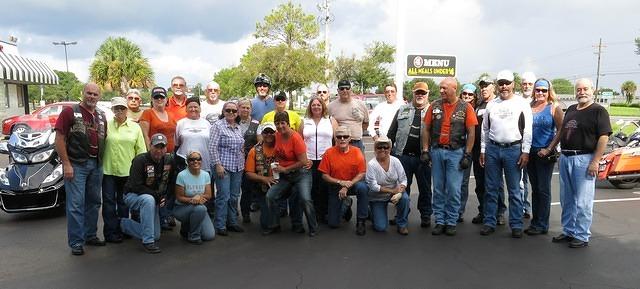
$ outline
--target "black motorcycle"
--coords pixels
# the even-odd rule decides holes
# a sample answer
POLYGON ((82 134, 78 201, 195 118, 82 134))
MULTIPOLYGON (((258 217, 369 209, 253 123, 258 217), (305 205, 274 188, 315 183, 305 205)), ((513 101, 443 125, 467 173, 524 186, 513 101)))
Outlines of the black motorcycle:
POLYGON ((60 207, 64 202, 65 196, 63 176, 63 167, 55 150, 55 132, 49 125, 36 131, 32 130, 28 132, 16 132, 11 135, 8 141, 0 143, 0 153, 9 155, 9 166, 0 170, 0 207, 6 212, 10 213, 45 210, 60 207))

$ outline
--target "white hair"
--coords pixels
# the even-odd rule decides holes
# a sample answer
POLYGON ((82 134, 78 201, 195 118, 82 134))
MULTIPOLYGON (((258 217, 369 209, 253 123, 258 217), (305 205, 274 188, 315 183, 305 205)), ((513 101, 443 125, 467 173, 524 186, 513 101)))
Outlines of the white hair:
POLYGON ((134 94, 138 96, 139 97, 141 97, 141 94, 139 90, 137 89, 129 89, 126 94, 126 96, 131 95, 129 94, 134 94))
POLYGON ((210 87, 214 89, 220 89, 220 85, 216 82, 214 81, 212 81, 208 83, 206 87, 208 88, 210 87))
POLYGON ((576 80, 576 87, 578 83, 582 83, 586 85, 592 89, 594 88, 592 80, 589 78, 581 78, 576 80))

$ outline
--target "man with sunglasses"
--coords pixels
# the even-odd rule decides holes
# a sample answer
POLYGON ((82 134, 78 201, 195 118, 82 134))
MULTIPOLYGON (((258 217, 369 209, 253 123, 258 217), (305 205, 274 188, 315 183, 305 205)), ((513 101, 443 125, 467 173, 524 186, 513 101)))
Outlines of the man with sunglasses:
POLYGON ((141 98, 139 90, 135 89, 131 89, 126 93, 127 106, 128 110, 127 111, 127 119, 138 123, 143 111, 140 107, 141 102, 141 98))
POLYGON ((367 130, 369 135, 373 137, 374 141, 380 136, 386 136, 394 116, 400 107, 404 104, 404 100, 401 98, 397 98, 397 88, 394 82, 385 86, 384 94, 386 101, 384 102, 378 103, 372 111, 369 117, 371 120, 369 123, 367 130), (379 119, 379 127, 377 131, 375 129, 375 125, 376 119, 379 119))
POLYGON ((271 80, 268 76, 263 73, 259 73, 254 80, 254 86, 256 90, 256 96, 252 100, 252 106, 251 119, 262 120, 265 114, 275 109, 275 104, 274 100, 270 95, 271 80))
POLYGON ((463 171, 471 165, 471 151, 475 136, 475 128, 477 121, 472 106, 468 103, 461 100, 457 94, 457 82, 455 78, 447 77, 439 83, 441 99, 432 102, 424 118, 422 153, 422 160, 427 163, 431 163, 433 180, 433 208, 436 224, 431 235, 440 235, 444 233, 449 236, 455 235, 460 203, 460 194, 463 175, 463 171))
POLYGON ((329 185, 328 192, 328 225, 332 228, 337 228, 340 223, 340 218, 344 209, 344 203, 348 203, 349 195, 356 195, 357 199, 357 213, 356 234, 361 236, 366 233, 365 225, 365 221, 368 216, 368 191, 369 189, 364 180, 366 169, 366 165, 363 153, 356 150, 356 147, 350 144, 351 133, 348 127, 344 126, 339 126, 335 132, 335 138, 336 144, 326 151, 319 165, 318 170, 323 173, 323 179, 329 185))
POLYGON ((219 99, 220 93, 220 86, 216 81, 212 81, 207 84, 205 91, 206 101, 201 103, 201 116, 207 120, 211 123, 215 122, 222 113, 222 109, 226 101, 219 99))
POLYGON ((316 94, 318 98, 320 98, 328 107, 330 100, 330 94, 327 85, 323 84, 321 84, 317 86, 316 94))
POLYGON ((364 144, 362 140, 363 132, 367 127, 369 122, 369 117, 368 110, 364 102, 358 99, 352 97, 351 84, 349 80, 340 80, 338 83, 338 99, 331 102, 328 107, 329 114, 335 118, 339 126, 343 126, 348 127, 351 133, 350 144, 359 148, 364 155, 364 144))
POLYGON ((508 70, 498 72, 497 81, 499 89, 499 98, 489 103, 486 108, 481 135, 481 154, 479 160, 481 165, 485 167, 486 190, 484 213, 484 225, 481 231, 481 235, 490 235, 495 231, 498 196, 502 187, 503 172, 509 198, 509 223, 511 230, 511 237, 516 238, 522 238, 523 232, 523 206, 522 193, 519 186, 522 175, 522 169, 528 164, 528 156, 532 139, 532 113, 529 103, 522 98, 514 95, 514 73, 508 70))
POLYGON ((262 230, 265 231, 269 229, 269 213, 266 211, 267 206, 265 196, 270 187, 279 181, 272 176, 271 164, 276 162, 275 151, 275 139, 276 127, 273 122, 264 122, 258 127, 257 132, 262 136, 262 140, 257 143, 248 153, 245 164, 245 175, 251 184, 247 187, 257 193, 257 198, 260 204, 260 207, 266 209, 260 213, 260 223, 262 230))
POLYGON ((172 119, 174 119, 176 122, 183 118, 187 116, 186 105, 186 101, 187 84, 185 79, 181 76, 174 76, 171 81, 171 91, 173 92, 173 96, 168 99, 166 107, 166 110, 172 119))
POLYGON ((429 90, 428 85, 424 82, 416 82, 413 87, 413 98, 411 103, 402 105, 395 114, 387 134, 388 137, 393 143, 392 155, 399 159, 406 174, 407 180, 406 191, 409 196, 414 174, 418 186, 419 194, 417 207, 421 216, 421 228, 427 228, 431 226, 432 202, 431 177, 431 168, 420 160, 422 138, 423 140, 422 129, 424 126, 423 120, 429 105, 428 100, 429 90))
MULTIPOLYGON (((534 88, 534 84, 537 79, 535 74, 530 71, 522 73, 521 80, 521 95, 527 102, 531 102, 534 88)), ((523 216, 527 219, 531 218, 531 204, 528 200, 529 190, 529 179, 528 174, 526 166, 523 170, 522 178, 520 184, 520 189, 522 193, 523 201, 523 216)))
POLYGON ((265 114, 261 120, 261 123, 270 122, 274 122, 274 115, 278 112, 286 111, 289 116, 290 126, 294 131, 299 132, 301 127, 303 123, 298 113, 294 111, 286 109, 287 105, 287 96, 285 92, 281 91, 274 97, 275 103, 275 109, 265 114))

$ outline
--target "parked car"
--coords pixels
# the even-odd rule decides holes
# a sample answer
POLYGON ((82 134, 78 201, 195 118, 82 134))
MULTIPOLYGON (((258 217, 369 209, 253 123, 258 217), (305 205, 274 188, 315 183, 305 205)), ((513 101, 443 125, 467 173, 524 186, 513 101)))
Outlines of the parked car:
POLYGON ((55 126, 59 114, 60 114, 64 107, 71 106, 78 102, 58 102, 49 104, 39 108, 30 114, 14 116, 7 118, 2 121, 2 135, 8 136, 15 132, 21 133, 33 130, 40 131, 43 127, 55 126))

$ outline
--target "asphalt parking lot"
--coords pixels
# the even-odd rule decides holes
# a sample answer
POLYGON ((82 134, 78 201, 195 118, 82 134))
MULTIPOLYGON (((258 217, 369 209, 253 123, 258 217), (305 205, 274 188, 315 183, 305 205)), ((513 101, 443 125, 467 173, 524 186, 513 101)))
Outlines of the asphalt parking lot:
MULTIPOLYGON (((551 237, 560 232, 560 207, 558 203, 558 175, 554 174, 552 183, 553 201, 549 235, 525 236, 521 239, 511 239, 509 227, 501 226, 492 236, 480 236, 480 225, 471 224, 470 220, 477 212, 477 200, 473 192, 474 180, 470 180, 470 195, 464 222, 458 226, 457 237, 432 236, 429 229, 419 229, 419 215, 416 209, 417 189, 414 184, 409 236, 400 236, 392 226, 386 233, 375 233, 368 224, 366 236, 356 236, 354 221, 335 230, 321 225, 319 235, 314 238, 290 232, 285 220, 283 233, 263 238, 257 225, 258 213, 253 214, 254 223, 244 226, 246 233, 233 233, 196 247, 180 239, 177 228, 170 232, 163 232, 160 243, 163 253, 155 255, 145 254, 138 240, 126 240, 121 244, 109 244, 105 247, 85 247, 86 255, 79 257, 72 256, 66 244, 66 220, 62 211, 15 214, 0 213, 0 288, 284 288, 640 288, 640 188, 619 191, 606 183, 598 183, 590 247, 570 250, 566 245, 551 243, 551 237)), ((0 164, 6 166, 6 157, 1 157, 0 164)), ((372 149, 370 141, 366 148, 372 149)))

